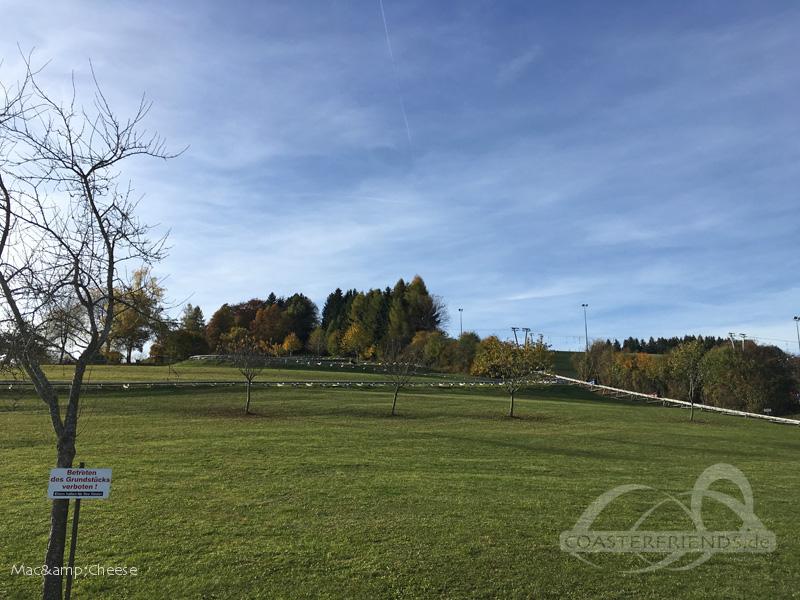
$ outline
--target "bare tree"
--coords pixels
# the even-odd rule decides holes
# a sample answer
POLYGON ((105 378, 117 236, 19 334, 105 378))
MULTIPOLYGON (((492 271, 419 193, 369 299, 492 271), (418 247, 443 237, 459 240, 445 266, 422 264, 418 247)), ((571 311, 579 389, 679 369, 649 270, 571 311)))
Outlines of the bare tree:
POLYGON ((9 411, 15 411, 19 406, 22 400, 23 394, 23 387, 18 384, 25 379, 24 375, 9 356, 5 337, 0 333, 0 380, 2 380, 3 386, 8 386, 7 389, 0 390, 0 397, 6 398, 6 406, 9 411))
MULTIPOLYGON (((136 268, 158 261, 163 255, 163 240, 150 241, 150 228, 135 219, 137 204, 130 187, 118 186, 120 163, 138 155, 169 159, 161 137, 143 132, 141 126, 151 105, 143 96, 133 117, 122 120, 115 115, 94 78, 93 102, 83 107, 76 98, 74 80, 72 95, 64 102, 58 101, 38 84, 38 74, 26 60, 27 71, 21 83, 0 89, 0 214, 0 290, 4 301, 0 316, 2 327, 13 341, 10 350, 14 361, 22 368, 47 407, 56 440, 56 466, 63 468, 73 466, 82 386, 86 367, 108 339, 115 310, 115 286, 125 287, 126 265, 136 268), (40 357, 29 349, 46 342, 47 316, 55 305, 81 306, 80 326, 69 332, 69 346, 76 349, 70 390, 61 397, 42 370, 40 357)), ((60 600, 68 507, 68 500, 53 500, 51 510, 51 526, 45 561, 48 573, 44 578, 43 598, 60 600)))
POLYGON ((254 339, 248 334, 233 342, 228 352, 228 356, 233 365, 236 367, 245 379, 246 383, 246 397, 245 414, 250 414, 251 394, 252 383, 266 366, 266 357, 254 339))
POLYGON ((390 339, 384 346, 382 350, 382 357, 383 363, 387 376, 393 385, 393 399, 391 412, 391 416, 396 416, 396 408, 399 392, 408 385, 416 374, 417 364, 419 356, 417 351, 411 346, 404 347, 402 343, 398 340, 390 339))

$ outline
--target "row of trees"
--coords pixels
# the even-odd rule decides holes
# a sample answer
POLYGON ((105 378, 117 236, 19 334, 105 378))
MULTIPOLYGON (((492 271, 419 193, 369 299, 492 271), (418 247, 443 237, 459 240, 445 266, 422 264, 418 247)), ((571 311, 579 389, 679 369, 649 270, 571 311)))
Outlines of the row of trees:
MULTIPOLYGON (((469 346, 474 359, 469 362, 472 373, 479 376, 500 380, 510 397, 509 416, 514 417, 514 405, 516 393, 525 386, 538 381, 554 366, 553 353, 541 336, 536 341, 526 339, 523 345, 510 341, 502 341, 493 335, 479 342, 474 334, 464 334, 458 341, 445 338, 438 332, 424 338, 418 334, 409 344, 404 345, 402 340, 390 337, 383 340, 380 350, 384 375, 394 384, 391 415, 395 417, 399 393, 426 364, 426 350, 435 339, 445 339, 456 348, 467 342, 475 340, 475 344, 469 346)), ((246 382, 246 394, 245 413, 249 415, 252 383, 266 365, 265 355, 251 335, 238 340, 228 351, 227 357, 243 376, 246 382)))
POLYGON ((775 346, 763 346, 749 340, 742 345, 721 344, 708 348, 703 339, 684 341, 666 355, 649 354, 640 352, 618 352, 606 342, 594 342, 588 353, 575 355, 575 367, 584 379, 620 388, 679 399, 750 412, 762 413, 766 410, 776 414, 783 414, 797 411, 800 376, 800 359, 791 357, 775 346))
MULTIPOLYGON (((446 314, 443 304, 439 298, 430 294, 423 279, 417 275, 408 284, 401 278, 393 288, 373 289, 363 292, 337 289, 328 296, 324 305, 319 326, 313 331, 306 348, 314 354, 346 355, 366 359, 379 358, 389 341, 405 346, 420 335, 436 334, 442 336, 441 328, 446 322, 446 314)), ((417 346, 423 343, 417 338, 417 346)))
MULTIPOLYGON (((316 304, 300 292, 284 299, 272 293, 264 300, 254 299, 239 303, 222 305, 207 323, 200 307, 187 304, 178 319, 168 319, 164 305, 165 290, 146 267, 134 272, 129 283, 115 287, 116 300, 111 328, 100 353, 93 359, 105 362, 131 362, 133 351, 141 351, 150 341, 149 362, 160 364, 182 360, 194 355, 213 353, 229 354, 248 342, 266 356, 281 356, 304 352, 318 356, 347 356, 366 360, 386 358, 386 347, 397 345, 413 354, 419 365, 447 372, 469 373, 481 339, 473 332, 465 332, 456 340, 440 330, 446 319, 442 301, 429 293, 423 279, 417 275, 408 285, 401 278, 393 288, 373 289, 365 292, 337 289, 328 296, 320 317, 316 304)), ((54 306, 50 311, 47 334, 48 344, 40 349, 44 360, 53 360, 60 363, 72 361, 76 346, 73 333, 84 325, 77 307, 54 306)))
MULTIPOLYGON (((249 340, 266 355, 291 355, 298 352, 306 352, 316 355, 348 356, 364 359, 378 358, 389 340, 399 343, 404 347, 412 343, 419 349, 425 347, 431 364, 438 363, 439 356, 448 339, 440 329, 446 319, 442 301, 429 293, 422 278, 416 275, 409 284, 401 278, 393 288, 374 289, 364 292, 353 289, 345 292, 338 288, 328 296, 321 315, 315 303, 299 292, 285 299, 272 293, 265 299, 254 299, 235 304, 223 304, 206 323, 200 308, 188 304, 179 320, 171 323, 162 321, 150 333, 156 338, 149 355, 154 362, 181 360, 194 354, 227 353, 240 346, 243 340, 249 340)), ((457 362, 466 362, 461 351, 457 362)), ((112 347, 116 338, 112 336, 112 347)))
POLYGON ((668 338, 661 337, 655 338, 651 336, 648 340, 631 337, 624 339, 622 343, 616 339, 612 340, 608 339, 604 341, 605 345, 610 347, 617 352, 623 352, 657 354, 665 354, 676 348, 682 344, 689 342, 698 341, 707 351, 722 344, 729 343, 729 339, 720 337, 710 336, 704 336, 686 335, 682 337, 675 336, 668 338))
POLYGON ((318 322, 318 309, 314 302, 302 294, 296 293, 288 298, 278 297, 271 292, 266 300, 254 299, 236 304, 225 304, 214 313, 208 323, 205 333, 209 351, 224 350, 245 335, 251 335, 266 347, 274 348, 284 342, 289 335, 300 342, 300 347, 294 347, 292 351, 302 348, 318 322))

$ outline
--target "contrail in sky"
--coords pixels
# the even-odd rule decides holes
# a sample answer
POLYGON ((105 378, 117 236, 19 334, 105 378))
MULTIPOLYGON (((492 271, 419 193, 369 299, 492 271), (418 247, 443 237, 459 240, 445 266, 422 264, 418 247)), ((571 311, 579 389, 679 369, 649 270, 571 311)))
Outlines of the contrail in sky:
POLYGON ((394 56, 389 34, 388 27, 383 4, 383 0, 378 0, 379 5, 384 27, 387 46, 392 65, 402 114, 404 121, 409 144, 409 147, 412 142, 410 128, 408 120, 404 100, 400 88, 399 79, 396 62, 394 56))

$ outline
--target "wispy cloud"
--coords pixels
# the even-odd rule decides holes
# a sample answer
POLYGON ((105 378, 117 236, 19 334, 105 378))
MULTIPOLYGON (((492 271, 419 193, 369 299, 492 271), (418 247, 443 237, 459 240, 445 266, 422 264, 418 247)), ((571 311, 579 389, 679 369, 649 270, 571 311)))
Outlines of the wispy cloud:
POLYGON ((539 59, 542 50, 537 46, 526 51, 498 67, 497 78, 498 85, 508 85, 522 76, 529 67, 539 59))
POLYGON ((568 277, 563 279, 550 282, 507 297, 506 300, 513 301, 557 298, 565 296, 570 296, 582 293, 586 293, 601 284, 601 280, 597 278, 582 278, 568 277))
POLYGON ((145 196, 141 208, 146 219, 172 229, 172 254, 161 267, 174 298, 190 296, 210 314, 220 303, 268 293, 302 290, 321 302, 333 286, 383 286, 418 272, 452 305, 465 308, 465 327, 506 333, 510 324, 534 326, 569 344, 582 335, 581 302, 590 303, 590 326, 598 336, 681 334, 688 330, 720 334, 737 325, 753 335, 791 339, 795 273, 799 272, 797 190, 800 186, 800 125, 796 113, 800 76, 792 58, 800 53, 800 10, 790 6, 780 14, 761 6, 731 7, 712 18, 659 5, 591 12, 578 23, 562 7, 518 6, 511 14, 502 6, 474 1, 447 5, 384 1, 397 71, 393 75, 379 5, 214 3, 110 5, 99 11, 93 3, 43 4, 0 2, 16 37, 0 40, 3 78, 19 71, 16 43, 53 62, 46 71, 48 86, 66 94, 72 69, 85 84, 90 57, 111 101, 125 113, 145 90, 155 103, 150 122, 177 148, 190 146, 182 157, 169 163, 133 162, 125 173, 145 196), (413 130, 413 152, 397 101, 399 84, 413 130))

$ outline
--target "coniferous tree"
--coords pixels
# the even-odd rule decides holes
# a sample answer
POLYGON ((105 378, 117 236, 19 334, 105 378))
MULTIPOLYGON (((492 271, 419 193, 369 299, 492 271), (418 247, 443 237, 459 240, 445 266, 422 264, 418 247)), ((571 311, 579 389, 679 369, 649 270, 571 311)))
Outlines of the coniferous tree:
POLYGON ((338 288, 330 294, 329 294, 323 307, 321 325, 326 331, 339 313, 344 302, 344 298, 342 289, 338 288))
POLYGON ((406 285, 401 277, 393 289, 391 303, 389 311, 388 335, 391 339, 396 340, 404 344, 409 343, 411 336, 411 331, 409 325, 409 318, 406 297, 406 285))

